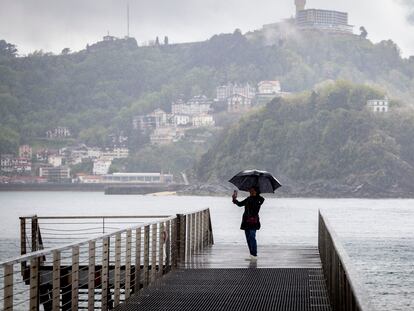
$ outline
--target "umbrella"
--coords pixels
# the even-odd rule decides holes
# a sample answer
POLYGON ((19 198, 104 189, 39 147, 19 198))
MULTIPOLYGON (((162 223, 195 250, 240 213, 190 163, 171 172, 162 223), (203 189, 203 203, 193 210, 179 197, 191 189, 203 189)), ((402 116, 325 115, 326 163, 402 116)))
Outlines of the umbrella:
POLYGON ((266 171, 254 170, 246 170, 237 174, 228 181, 236 186, 239 190, 244 191, 249 191, 250 188, 254 187, 258 188, 261 193, 274 193, 275 190, 281 186, 280 182, 270 173, 266 171))

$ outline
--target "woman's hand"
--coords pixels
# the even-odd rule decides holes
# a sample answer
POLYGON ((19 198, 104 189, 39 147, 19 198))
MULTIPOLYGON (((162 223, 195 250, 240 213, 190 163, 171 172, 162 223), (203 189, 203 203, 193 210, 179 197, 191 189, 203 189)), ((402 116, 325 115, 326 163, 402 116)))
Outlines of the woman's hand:
POLYGON ((233 201, 237 199, 237 192, 235 189, 232 196, 233 201))

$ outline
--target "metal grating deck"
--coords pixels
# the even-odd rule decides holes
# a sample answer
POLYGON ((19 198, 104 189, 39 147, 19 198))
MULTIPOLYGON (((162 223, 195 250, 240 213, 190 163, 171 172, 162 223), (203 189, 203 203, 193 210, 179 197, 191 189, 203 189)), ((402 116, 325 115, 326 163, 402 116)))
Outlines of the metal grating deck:
POLYGON ((132 297, 124 304, 120 306, 115 310, 192 310, 235 310, 240 311, 269 310, 304 311, 331 310, 321 269, 294 268, 290 269, 266 269, 194 269, 178 270, 164 277, 149 287, 143 290, 137 295, 132 297))

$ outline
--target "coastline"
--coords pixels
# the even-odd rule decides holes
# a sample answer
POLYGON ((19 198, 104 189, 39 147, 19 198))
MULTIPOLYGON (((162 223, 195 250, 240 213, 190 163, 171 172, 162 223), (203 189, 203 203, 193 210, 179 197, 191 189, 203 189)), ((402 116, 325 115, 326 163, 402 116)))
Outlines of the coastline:
MULTIPOLYGON (((170 195, 187 196, 202 196, 225 197, 230 196, 234 189, 231 185, 216 183, 197 184, 188 186, 180 184, 164 184, 160 185, 138 184, 68 184, 49 183, 45 184, 0 184, 0 192, 39 191, 43 191, 56 192, 60 191, 77 192, 102 192, 108 195, 141 195, 163 193, 169 193, 170 195)), ((380 191, 368 185, 363 185, 355 190, 349 186, 337 187, 322 185, 315 187, 315 185, 300 186, 296 185, 295 187, 287 185, 281 188, 274 194, 266 194, 267 197, 292 198, 304 198, 337 199, 343 198, 368 199, 414 199, 414 193, 397 189, 392 189, 380 191)), ((240 192, 240 196, 244 196, 244 192, 240 192)))

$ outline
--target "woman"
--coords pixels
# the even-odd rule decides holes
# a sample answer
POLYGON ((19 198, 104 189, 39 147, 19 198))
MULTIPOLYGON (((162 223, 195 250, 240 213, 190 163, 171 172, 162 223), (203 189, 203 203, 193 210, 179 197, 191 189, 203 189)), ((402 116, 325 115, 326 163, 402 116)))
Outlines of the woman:
POLYGON ((260 208, 263 203, 265 199, 261 197, 259 192, 257 188, 253 187, 249 189, 250 196, 242 201, 237 201, 237 191, 234 192, 232 197, 233 203, 241 207, 244 206, 245 208, 242 218, 241 228, 240 229, 245 231, 246 240, 249 248, 250 254, 250 260, 257 260, 257 252, 256 231, 260 229, 261 225, 260 223, 259 214, 260 208))

